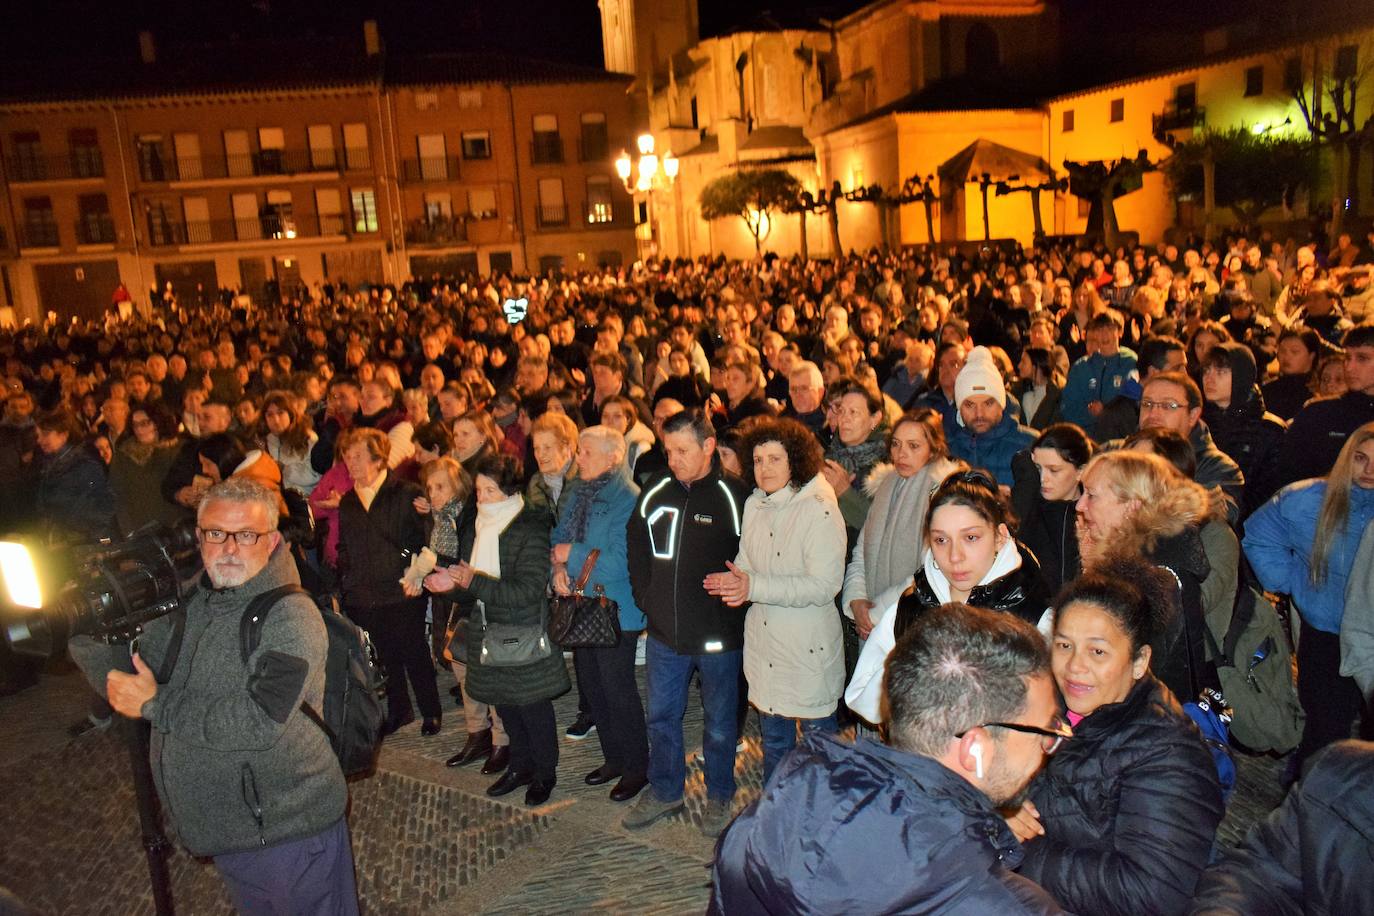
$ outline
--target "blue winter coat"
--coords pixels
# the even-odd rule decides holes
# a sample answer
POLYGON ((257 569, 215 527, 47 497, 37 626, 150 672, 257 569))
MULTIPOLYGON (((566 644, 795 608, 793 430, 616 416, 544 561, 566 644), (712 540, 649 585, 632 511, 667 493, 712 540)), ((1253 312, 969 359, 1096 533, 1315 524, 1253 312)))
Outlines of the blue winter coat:
POLYGON ((1011 870, 1021 864, 1024 851, 986 796, 934 759, 908 754, 863 738, 851 746, 825 734, 811 733, 778 766, 760 798, 747 807, 727 829, 717 844, 709 913, 748 916, 785 913, 932 914, 972 916, 1063 913, 1041 888, 1011 870))
POLYGON ((570 524, 578 501, 586 497, 581 480, 574 482, 552 536, 552 544, 572 543, 567 566, 569 577, 576 580, 590 551, 595 548, 601 551, 587 588, 589 595, 594 585, 600 584, 609 598, 618 603, 621 629, 627 631, 639 631, 646 627, 646 617, 634 602, 629 572, 627 554, 627 525, 636 505, 640 490, 621 469, 597 494, 590 513, 586 534, 581 540, 573 541, 570 524))
POLYGON ((1328 570, 1325 582, 1319 586, 1312 583, 1310 559, 1319 516, 1327 485, 1325 479, 1305 480, 1285 487, 1246 520, 1243 546, 1250 563, 1266 590, 1290 595, 1305 621, 1316 629, 1333 634, 1339 633, 1344 608, 1347 583, 1362 535, 1374 516, 1374 491, 1351 486, 1349 513, 1345 529, 1334 538, 1328 552, 1328 570))
POLYGON ((966 461, 972 467, 985 469, 994 475, 998 483, 1010 487, 1013 483, 1012 460, 1017 453, 1029 447, 1037 436, 1036 432, 1018 422, 1011 412, 1006 411, 1000 422, 985 435, 976 436, 970 428, 959 424, 958 419, 947 420, 945 424, 949 450, 952 457, 966 461))
POLYGON ((1096 425, 1096 419, 1088 409, 1090 402, 1099 401, 1105 405, 1122 393, 1123 386, 1137 375, 1137 356, 1130 350, 1122 347, 1115 356, 1105 357, 1098 353, 1081 358, 1071 367, 1060 400, 1059 415, 1062 420, 1076 424, 1091 433, 1096 425))

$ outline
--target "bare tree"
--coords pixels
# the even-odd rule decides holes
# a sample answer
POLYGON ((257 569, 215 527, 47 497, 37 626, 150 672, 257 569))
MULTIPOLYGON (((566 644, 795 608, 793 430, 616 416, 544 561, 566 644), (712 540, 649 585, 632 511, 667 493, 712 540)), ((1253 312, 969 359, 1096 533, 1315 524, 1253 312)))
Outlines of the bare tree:
POLYGON ((1338 38, 1330 38, 1300 47, 1296 56, 1284 60, 1285 76, 1306 128, 1314 139, 1329 146, 1332 152, 1332 217, 1330 231, 1333 237, 1342 232, 1345 210, 1360 210, 1357 199, 1358 182, 1351 179, 1358 174, 1362 144, 1374 141, 1374 113, 1361 123, 1357 121, 1358 90, 1374 72, 1374 65, 1369 62, 1374 43, 1367 40, 1358 43, 1338 38))

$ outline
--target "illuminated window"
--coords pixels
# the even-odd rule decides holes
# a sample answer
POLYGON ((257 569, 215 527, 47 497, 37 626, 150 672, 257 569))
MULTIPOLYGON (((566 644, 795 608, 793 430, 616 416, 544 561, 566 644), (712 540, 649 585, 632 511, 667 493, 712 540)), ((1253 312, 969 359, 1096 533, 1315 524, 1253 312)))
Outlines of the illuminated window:
POLYGON ((586 188, 587 192, 586 215, 586 221, 590 224, 606 224, 614 221, 611 182, 608 177, 600 176, 592 176, 587 179, 586 188))
POLYGON ((351 190, 351 200, 355 232, 377 232, 379 227, 375 196, 375 191, 369 188, 351 190))

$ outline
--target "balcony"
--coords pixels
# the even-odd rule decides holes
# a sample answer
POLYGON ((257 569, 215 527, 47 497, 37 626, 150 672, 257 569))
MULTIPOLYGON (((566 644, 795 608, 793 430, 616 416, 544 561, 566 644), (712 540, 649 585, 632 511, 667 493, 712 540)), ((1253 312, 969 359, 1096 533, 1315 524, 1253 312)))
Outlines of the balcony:
POLYGON ((458 157, 454 156, 426 157, 403 160, 402 165, 402 181, 406 183, 418 183, 457 180, 459 173, 458 157))
POLYGON ((405 240, 407 244, 422 246, 439 246, 466 243, 468 238, 466 221, 465 217, 449 217, 429 220, 413 220, 408 223, 405 230, 405 240))
MULTIPOLYGON (((331 150, 264 150, 256 153, 185 158, 139 157, 140 180, 151 183, 200 181, 260 177, 283 177, 336 173, 341 170, 338 152, 331 150)), ((355 169, 353 157, 360 154, 355 149, 346 152, 347 168, 355 169)), ((364 150, 361 157, 367 158, 364 150)))
POLYGON ((584 226, 589 229, 623 228, 631 225, 631 205, 627 203, 618 203, 602 201, 587 201, 582 208, 584 226))
POLYGON ((67 156, 10 156, 6 158, 6 174, 11 183, 22 183, 67 180, 86 180, 103 178, 105 174, 103 157, 98 147, 83 147, 67 156))
POLYGON ((564 155, 562 139, 560 135, 555 133, 536 133, 531 143, 531 159, 534 164, 559 164, 564 162, 564 155))
POLYGON ((314 223, 304 218, 287 218, 275 215, 264 215, 258 218, 185 222, 181 221, 149 221, 147 244, 153 248, 243 242, 288 241, 298 239, 343 234, 347 227, 342 215, 321 215, 314 223))
POLYGON ((370 151, 368 147, 346 147, 344 151, 344 168, 349 171, 367 170, 371 168, 370 151))
POLYGON ((55 223, 47 222, 36 222, 20 226, 19 231, 19 244, 21 249, 40 248, 54 248, 59 247, 60 243, 58 228, 55 223))
POLYGON ((541 203, 536 206, 536 223, 539 228, 547 228, 566 227, 569 223, 569 212, 566 204, 545 204, 541 203))
POLYGON ((95 213, 83 216, 76 222, 75 227, 78 244, 85 245, 99 245, 114 244, 117 240, 116 234, 112 218, 109 213, 95 213))
POLYGON ((1174 131, 1185 130, 1192 130, 1202 127, 1205 123, 1205 109, 1195 105, 1179 106, 1175 103, 1169 103, 1163 112, 1152 116, 1152 135, 1158 139, 1174 131))

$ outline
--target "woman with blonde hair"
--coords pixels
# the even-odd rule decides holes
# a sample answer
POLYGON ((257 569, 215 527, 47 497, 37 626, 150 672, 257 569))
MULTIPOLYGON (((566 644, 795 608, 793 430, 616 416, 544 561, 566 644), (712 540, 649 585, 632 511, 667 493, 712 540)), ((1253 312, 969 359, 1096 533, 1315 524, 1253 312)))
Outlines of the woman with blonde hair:
POLYGON ((1078 544, 1083 570, 1090 571, 1112 555, 1137 556, 1169 571, 1177 582, 1178 612, 1153 647, 1152 671, 1183 702, 1194 700, 1203 688, 1217 686, 1215 670, 1206 659, 1201 585, 1211 569, 1199 530, 1214 515, 1213 497, 1206 488, 1186 478, 1160 455, 1129 451, 1116 451, 1096 455, 1086 464, 1081 478, 1082 494, 1078 501, 1078 544))
MULTIPOLYGON (((1299 698, 1306 713, 1303 737, 1297 751, 1295 764, 1298 768, 1320 748, 1347 737, 1364 701, 1354 680, 1340 675, 1340 631, 1345 608, 1347 587, 1361 539, 1374 517, 1374 423, 1366 423, 1350 435, 1327 477, 1301 481, 1284 488, 1247 519, 1243 547, 1262 585, 1268 590, 1289 595, 1302 621, 1297 650, 1299 698)), ((1361 728, 1366 738, 1374 734, 1374 727, 1366 710, 1361 728)))

